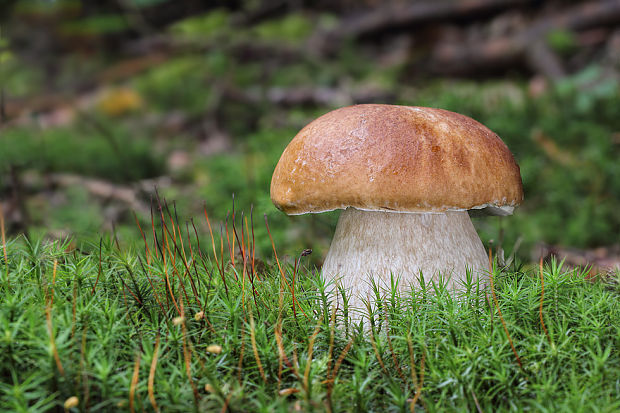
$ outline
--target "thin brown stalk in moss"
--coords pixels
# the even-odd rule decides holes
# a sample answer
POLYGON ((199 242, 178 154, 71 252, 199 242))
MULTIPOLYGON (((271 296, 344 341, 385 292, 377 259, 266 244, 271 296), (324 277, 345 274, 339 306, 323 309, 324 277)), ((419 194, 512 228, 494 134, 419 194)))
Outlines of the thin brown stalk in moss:
POLYGON ((224 403, 221 409, 220 408, 220 413, 223 413, 229 410, 228 408, 230 401, 231 397, 232 399, 232 394, 229 394, 224 401, 224 403))
POLYGON ((276 326, 275 333, 276 342, 278 350, 280 362, 278 380, 280 385, 282 368, 284 363, 293 373, 298 379, 300 378, 297 370, 295 366, 286 355, 283 345, 283 340, 281 319, 276 326))
POLYGON ((254 355, 256 360, 259 371, 265 385, 267 382, 266 376, 260 359, 256 342, 255 333, 255 325, 253 316, 251 311, 249 312, 250 320, 250 327, 251 339, 253 350, 254 355))
MULTIPOLYGON (((185 298, 189 303, 188 299, 184 284, 182 281, 186 276, 189 278, 190 284, 194 298, 200 307, 200 302, 197 291, 192 274, 191 268, 188 262, 187 255, 184 246, 182 229, 179 223, 177 215, 176 206, 175 204, 174 208, 175 218, 177 221, 171 219, 174 228, 176 222, 176 231, 178 235, 178 244, 180 244, 180 250, 176 241, 174 243, 175 248, 182 260, 185 270, 182 277, 180 277, 180 282, 184 291, 185 298)), ((191 251, 191 240, 189 240, 189 231, 188 227, 186 232, 188 237, 188 242, 190 246, 190 253, 191 251)), ((193 253, 190 259, 190 261, 193 257, 193 253)), ((175 235, 175 240, 177 239, 175 235)))
POLYGON ((544 290, 544 285, 543 262, 542 255, 540 258, 539 267, 541 283, 541 296, 540 301, 539 314, 541 326, 550 344, 552 344, 552 341, 544 322, 543 317, 543 312, 544 290))
MULTIPOLYGON (((163 245, 163 228, 162 233, 161 240, 158 238, 155 223, 153 208, 153 204, 151 201, 151 223, 153 238, 154 249, 156 252, 155 257, 157 257, 157 251, 161 259, 165 269, 165 264, 166 262, 163 245)), ((165 293, 164 295, 166 302, 166 307, 169 312, 170 309, 170 301, 169 294, 165 293)), ((161 204, 157 193, 156 191, 157 196, 158 206, 159 210, 161 210, 161 204)), ((165 292, 166 282, 164 277, 161 281, 164 286, 164 292, 165 292)))
MULTIPOLYGON (((180 315, 181 311, 174 296, 174 292, 173 292, 168 271, 167 261, 166 257, 170 255, 170 249, 168 244, 168 240, 167 231, 164 231, 163 234, 164 239, 163 241, 164 249, 163 260, 164 274, 167 287, 168 287, 169 295, 178 314, 180 315)), ((162 222, 162 226, 166 226, 163 220, 163 212, 161 215, 162 222)), ((174 269, 174 263, 173 266, 174 269)))
POLYGON ((259 282, 261 280, 260 276, 257 273, 255 267, 255 256, 256 246, 254 233, 253 214, 253 204, 250 209, 250 224, 252 240, 252 255, 251 266, 253 275, 258 278, 259 282))
POLYGON ((193 276, 189 272, 191 286, 197 303, 199 307, 202 307, 202 304, 198 294, 198 290, 201 286, 200 283, 200 279, 198 271, 196 264, 196 260, 194 256, 194 253, 191 241, 189 228, 189 224, 190 223, 186 222, 186 230, 188 246, 190 253, 190 262, 192 263, 192 267, 196 276, 197 283, 195 285, 193 276))
MULTIPOLYGON (((419 381, 415 386, 416 392, 410 404, 410 411, 413 412, 415 411, 415 406, 418 400, 421 396, 424 381, 425 373, 425 366, 426 352, 423 348, 422 358, 420 364, 420 370, 419 381)), ((415 367, 412 361, 412 372, 415 367)), ((412 357, 412 350, 410 350, 410 356, 412 360, 412 357)))
MULTIPOLYGON (((245 285, 247 265, 245 250, 244 234, 243 227, 243 214, 242 216, 242 221, 241 240, 242 241, 238 242, 239 248, 242 258, 242 308, 245 309, 245 285)), ((235 239, 237 237, 237 233, 233 222, 233 231, 235 235, 235 239)))
POLYGON ((123 288, 127 290, 132 297, 133 297, 135 301, 141 305, 143 305, 142 301, 137 297, 125 282, 122 278, 120 278, 122 285, 123 283, 123 288))
POLYGON ((135 412, 134 402, 136 389, 139 378, 139 370, 141 359, 141 353, 137 351, 132 378, 130 386, 129 397, 129 408, 131 413, 135 412))
MULTIPOLYGON (((228 250, 229 250, 230 261, 233 268, 235 267, 234 252, 234 246, 231 246, 230 236, 229 235, 228 222, 229 214, 227 214, 225 218, 224 224, 225 228, 225 232, 228 250)), ((233 241, 234 243, 234 238, 233 241)))
POLYGON ((305 391, 307 397, 310 393, 310 387, 309 378, 312 361, 313 350, 314 348, 314 343, 318 334, 320 331, 321 326, 320 324, 316 326, 314 331, 309 340, 308 347, 308 352, 306 364, 304 374, 303 383, 305 391))
MULTIPOLYGON (((493 333, 494 319, 494 305, 488 295, 488 290, 485 289, 485 298, 488 306, 491 311, 490 310, 491 318, 491 330, 493 333)), ((493 262, 491 249, 489 247, 488 261, 489 259, 489 270, 492 274, 493 265, 492 262, 493 262)))
MULTIPOLYGON (((154 248, 153 248, 156 252, 159 251, 159 255, 163 260, 163 250, 160 242, 157 236, 157 233, 155 223, 153 208, 153 204, 151 201, 151 208, 150 212, 151 216, 151 227, 153 235, 153 240, 154 248)), ((161 205, 158 204, 159 209, 161 209, 161 205)))
MULTIPOLYGON (((254 271, 254 253, 253 248, 254 250, 253 240, 251 246, 249 238, 250 234, 248 226, 247 215, 245 218, 245 225, 247 237, 247 249, 248 253, 247 254, 249 258, 251 252, 252 258, 251 265, 249 269, 250 271, 250 279, 255 306, 256 310, 260 318, 260 308, 258 307, 256 289, 254 283, 255 274, 254 271)), ((246 265, 246 257, 244 254, 244 270, 246 265)), ((253 235, 253 227, 252 229, 252 237, 253 235)))
POLYGON ((294 292, 286 279, 284 272, 282 269, 280 262, 278 258, 277 253, 275 246, 269 227, 266 214, 264 214, 265 223, 270 241, 271 241, 272 249, 274 253, 274 256, 276 260, 277 266, 281 275, 281 279, 285 283, 292 295, 293 301, 293 309, 295 306, 299 306, 299 308, 302 312, 305 317, 309 319, 309 318, 301 306, 295 298, 294 292))
POLYGON ((160 300, 159 295, 151 279, 150 274, 150 265, 147 270, 144 265, 143 262, 140 256, 138 256, 138 259, 141 266, 144 274, 150 286, 153 293, 154 297, 162 312, 163 315, 167 312, 164 309, 163 305, 160 300))
POLYGON ((192 354, 189 341, 185 319, 184 304, 181 297, 179 297, 180 302, 181 316, 181 324, 183 340, 183 353, 185 365, 186 374, 191 387, 193 392, 196 409, 197 409, 200 398, 198 391, 191 374, 191 362, 192 354))
POLYGON ((283 284, 281 279, 280 281, 278 306, 278 316, 276 324, 275 333, 276 342, 278 350, 279 361, 278 372, 278 384, 277 389, 280 390, 283 367, 284 362, 299 380, 299 375, 294 365, 291 363, 286 354, 283 346, 282 327, 283 296, 283 284))
MULTIPOLYGON (((293 300, 294 304, 296 302, 295 293, 296 289, 295 288, 296 279, 298 268, 300 264, 301 258, 308 255, 312 252, 312 250, 306 249, 301 252, 299 256, 295 261, 292 278, 292 288, 293 300)), ((295 320, 297 321, 296 314, 295 305, 293 305, 293 312, 295 320)))
POLYGON ((225 274, 224 267, 225 264, 224 259, 224 251, 223 236, 223 232, 222 234, 223 229, 221 225, 220 228, 220 254, 221 260, 220 265, 221 263, 221 270, 222 274, 225 274))
POLYGON ((245 346, 245 330, 243 327, 241 330, 241 341, 240 354, 238 363, 237 374, 237 379, 240 385, 241 385, 242 381, 241 380, 241 376, 243 367, 243 363, 245 346))
MULTIPOLYGON (((335 334, 335 323, 336 313, 337 307, 332 305, 332 312, 330 318, 330 337, 328 351, 327 373, 326 382, 331 382, 332 367, 332 363, 335 334)), ((329 385, 328 387, 328 396, 329 394, 329 385)))
POLYGON ((375 339, 374 329, 371 328, 370 335, 371 344, 374 351, 376 357, 384 373, 388 376, 389 376, 389 374, 387 370, 379 352, 377 346, 375 339))
POLYGON ((151 259, 151 254, 150 249, 148 245, 148 242, 139 222, 139 221, 135 212, 134 211, 133 216, 142 238, 145 245, 145 250, 147 262, 147 265, 150 265, 151 259))
POLYGON ((74 277, 73 287, 72 298, 72 318, 71 335, 71 339, 73 342, 75 336, 76 318, 76 313, 77 291, 77 277, 78 276, 74 277))
POLYGON ((164 228, 169 236, 170 237, 166 237, 166 241, 165 245, 172 264, 172 271, 178 281, 186 301, 186 302, 190 302, 183 281, 183 277, 179 273, 177 268, 176 261, 177 254, 182 257, 180 250, 177 244, 177 233, 174 220, 168 210, 169 217, 171 222, 172 230, 172 234, 165 223, 164 228), (172 244, 174 248, 171 248, 168 239, 171 239, 172 244))
POLYGON ((324 382, 327 386, 326 397, 326 404, 327 410, 331 413, 333 409, 332 404, 331 396, 333 388, 332 369, 333 356, 333 352, 335 333, 335 326, 336 306, 333 306, 329 324, 330 328, 330 334, 328 351, 327 372, 327 376, 324 382))
MULTIPOLYGON (((352 336, 349 341, 343 349, 330 372, 326 381, 327 387, 328 410, 332 411, 331 400, 331 394, 341 365, 352 346, 356 336, 352 336)), ((331 352, 327 363, 331 363, 331 352)), ((334 307, 334 314, 335 316, 336 307, 334 307)), ((333 338, 329 340, 333 343, 333 338)), ((329 346, 332 346, 331 342, 329 346)))
POLYGON ((351 338, 347 344, 341 352, 334 366, 332 373, 332 382, 335 382, 335 380, 337 376, 342 363, 350 350, 354 342, 355 338, 356 337, 351 337, 351 338))
POLYGON ((58 261, 54 260, 52 283, 50 288, 51 292, 48 298, 45 312, 46 314, 46 321, 48 332, 50 339, 50 345, 55 362, 58 370, 61 375, 64 376, 64 369, 61 362, 55 341, 54 332, 53 333, 52 314, 51 316, 54 294, 54 287, 56 275, 58 261))
MULTIPOLYGON (((294 345, 292 348, 292 353, 293 365, 297 368, 300 366, 298 357, 297 352, 297 346, 294 345)), ((302 378, 298 377, 296 377, 300 380, 302 380, 302 378)))
POLYGON ((205 272, 205 274, 209 276, 209 280, 213 279, 212 278, 212 272, 208 270, 206 266, 206 262, 203 254, 202 249, 200 242, 200 238, 195 224, 193 218, 190 220, 194 233, 195 239, 197 244, 197 248, 198 256, 200 257, 202 266, 205 272))
MULTIPOLYGON (((209 277, 209 281, 212 282, 212 271, 208 270, 206 264, 206 260, 201 248, 200 239, 196 226, 193 219, 190 220, 193 229, 195 238, 197 245, 197 250, 201 263, 206 275, 209 277)), ((207 294, 210 288, 210 283, 207 283, 207 294)), ((198 274, 197 268, 195 273, 198 274)), ((196 263, 194 260, 194 266, 196 263)), ((204 306, 202 310, 205 310, 204 306)))
MULTIPOLYGON (((189 279, 193 294, 196 301, 199 302, 198 294, 196 289, 191 270, 191 268, 189 265, 186 252, 184 246, 183 237, 183 233, 177 216, 176 205, 174 206, 175 220, 171 218, 173 229, 176 224, 176 232, 179 237, 175 236, 174 246, 179 256, 180 256, 185 269, 185 271, 180 279, 181 284, 183 284, 182 280, 187 276, 189 279), (176 241, 178 238, 178 246, 176 241)), ((187 293, 185 293, 187 303, 189 303, 187 293)), ((185 291, 185 287, 183 286, 183 290, 185 291)))
POLYGON ((414 388, 417 388, 418 384, 418 378, 415 366, 415 360, 414 356, 413 347, 410 335, 408 335, 407 338, 408 349, 411 374, 412 381, 414 385, 414 388))
POLYGON ((279 392, 281 385, 282 374, 283 368, 284 359, 286 356, 282 345, 281 331, 279 328, 279 323, 276 327, 275 332, 276 342, 278 350, 278 364, 277 389, 279 392))
POLYGON ((98 273, 95 282, 91 291, 91 295, 94 295, 95 290, 100 278, 102 271, 102 240, 100 237, 99 247, 98 268, 98 273))
POLYGON ((6 269, 5 279, 8 287, 10 287, 9 269, 8 262, 8 258, 6 241, 5 226, 4 216, 2 206, 0 202, 0 231, 2 239, 4 257, 5 271, 6 269))
MULTIPOLYGON (((386 314, 385 321, 386 321, 387 331, 387 335, 388 347, 390 351, 392 357, 393 363, 401 380, 405 383, 406 379, 403 373, 399 364, 395 353, 392 345, 391 334, 391 327, 389 323, 389 319, 386 314)), ((387 314, 387 305, 386 307, 386 312, 387 314)))
POLYGON ((221 269, 218 259, 213 233, 209 218, 206 209, 206 205, 204 208, 204 213, 206 221, 208 226, 211 239, 212 247, 214 255, 214 259, 217 267, 222 279, 223 284, 225 288, 226 295, 228 296, 228 289, 223 269, 223 266, 221 269))
POLYGON ((474 401, 475 406, 478 413, 483 413, 483 410, 482 410, 477 397, 473 390, 473 388, 470 392, 474 401))
MULTIPOLYGON (((243 227, 244 215, 242 211, 241 216, 241 238, 240 240, 238 232, 236 228, 236 220, 233 208, 232 230, 234 237, 232 237, 233 243, 233 256, 234 254, 234 244, 235 240, 237 241, 238 249, 241 256, 245 261, 245 248, 246 248, 244 240, 244 225, 243 227)), ((234 262, 233 265, 234 268, 234 262)))
POLYGON ((80 362, 79 364, 81 375, 83 391, 83 395, 82 397, 84 410, 88 412, 89 397, 88 374, 85 367, 86 363, 85 356, 86 352, 87 332, 87 325, 85 322, 83 330, 81 342, 80 353, 80 362))
POLYGON ((154 382, 156 369, 158 361, 158 357, 160 342, 160 337, 159 332, 156 337, 155 346, 154 346, 152 362, 151 363, 147 386, 148 390, 148 397, 151 404, 155 412, 159 412, 160 411, 155 399, 154 390, 154 382))
POLYGON ((498 302, 494 287, 494 281, 492 261, 492 253, 490 248, 489 250, 489 257, 490 271, 489 269, 491 291, 494 303, 496 308, 504 330, 510 345, 515 356, 518 364, 521 369, 523 369, 522 363, 514 345, 511 337, 508 330, 500 308, 498 302))
POLYGON ((173 226, 174 226, 176 222, 176 230, 178 233, 178 238, 180 246, 180 255, 185 263, 187 262, 187 256, 184 248, 183 237, 182 229, 178 219, 176 207, 176 204, 174 207, 175 220, 173 222, 173 226))
POLYGON ((282 318, 278 316, 278 321, 276 325, 276 328, 274 332, 276 337, 276 345, 278 348, 278 391, 280 391, 280 387, 282 384, 282 371, 285 357, 288 365, 290 362, 286 356, 286 354, 282 345, 282 318))

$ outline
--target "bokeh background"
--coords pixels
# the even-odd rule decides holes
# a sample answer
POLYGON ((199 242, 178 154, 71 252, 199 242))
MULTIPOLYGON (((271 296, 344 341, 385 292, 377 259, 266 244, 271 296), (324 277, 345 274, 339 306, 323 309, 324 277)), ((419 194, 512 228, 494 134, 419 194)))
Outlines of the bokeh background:
POLYGON ((133 217, 150 227, 152 200, 158 196, 176 209, 180 222, 193 219, 201 235, 208 234, 203 212, 207 211, 218 232, 232 208, 233 193, 236 212, 252 213, 258 252, 264 260, 273 256, 262 216, 266 214, 278 249, 290 258, 311 247, 310 262, 320 265, 337 221, 338 212, 288 218, 273 207, 268 194, 271 174, 281 152, 300 128, 325 112, 346 105, 371 102, 439 107, 471 116, 501 135, 521 166, 526 200, 512 217, 473 220, 485 244, 525 264, 554 252, 574 264, 590 263, 600 268, 614 268, 620 261, 620 1, 434 0, 332 0, 328 1, 280 0, 109 0, 105 1, 49 0, 5 0, 0 5, 0 198, 7 233, 47 239, 70 239, 77 249, 97 248, 100 238, 114 233, 121 245, 139 245, 140 235, 133 217))

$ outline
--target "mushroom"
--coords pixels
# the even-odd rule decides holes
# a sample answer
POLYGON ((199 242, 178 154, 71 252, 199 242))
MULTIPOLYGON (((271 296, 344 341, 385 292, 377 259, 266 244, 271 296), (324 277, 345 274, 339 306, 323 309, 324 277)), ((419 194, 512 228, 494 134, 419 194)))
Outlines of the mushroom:
POLYGON ((524 198, 519 168, 508 148, 495 133, 469 117, 441 109, 390 105, 366 104, 341 108, 325 114, 304 127, 286 147, 276 167, 271 182, 271 198, 276 207, 290 215, 322 212, 343 208, 333 239, 322 268, 322 274, 328 281, 341 283, 349 292, 351 307, 362 307, 363 300, 371 300, 373 292, 369 276, 379 285, 389 285, 391 275, 400 278, 400 287, 417 287, 421 273, 425 282, 442 277, 452 291, 462 289, 467 271, 471 271, 474 281, 483 276, 488 266, 488 257, 469 217, 468 210, 484 214, 509 215, 524 198))

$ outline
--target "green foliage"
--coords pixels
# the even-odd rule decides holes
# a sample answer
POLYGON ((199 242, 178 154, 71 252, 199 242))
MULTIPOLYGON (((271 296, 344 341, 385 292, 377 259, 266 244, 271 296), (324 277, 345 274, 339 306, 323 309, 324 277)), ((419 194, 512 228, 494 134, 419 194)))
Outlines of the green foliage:
POLYGON ((64 34, 77 36, 82 35, 101 35, 114 33, 123 31, 128 29, 129 26, 124 16, 115 14, 103 15, 104 14, 90 17, 83 17, 77 20, 66 23, 62 25, 62 30, 64 34))
POLYGON ((596 113, 600 110, 604 110, 602 120, 606 120, 606 116, 611 115, 610 108, 612 111, 615 107, 607 108, 605 102, 610 100, 613 102, 617 97, 620 86, 617 79, 604 73, 600 67, 595 65, 591 65, 579 73, 575 75, 562 80, 557 85, 556 92, 561 98, 569 100, 572 104, 572 109, 577 111, 584 115, 591 113, 596 113))
POLYGON ((170 28, 171 33, 184 37, 198 37, 202 39, 209 39, 214 36, 220 37, 230 31, 230 13, 225 10, 215 10, 205 14, 188 18, 175 23, 170 28))
POLYGON ((555 51, 563 55, 568 55, 576 49, 578 43, 574 33, 572 31, 557 29, 549 32, 546 37, 547 44, 555 51))
POLYGON ((19 97, 27 95, 37 90, 40 86, 43 75, 40 71, 35 68, 24 66, 17 57, 9 48, 10 45, 7 39, 0 37, 0 83, 4 90, 5 94, 15 97, 19 97))
POLYGON ((130 132, 117 127, 112 131, 100 131, 90 121, 72 128, 56 128, 44 130, 34 130, 30 128, 12 128, 3 133, 3 137, 0 143, 0 165, 4 168, 11 165, 43 171, 73 173, 94 176, 104 176, 113 181, 129 181, 156 176, 162 168, 162 161, 152 150, 147 139, 131 136, 130 132))
POLYGON ((257 35, 259 40, 283 42, 294 45, 299 44, 304 40, 312 33, 313 27, 312 21, 302 14, 290 13, 283 17, 266 21, 255 26, 250 30, 257 35))
POLYGON ((160 411, 219 410, 225 405, 237 411, 311 410, 356 411, 409 409, 412 398, 418 393, 417 407, 429 411, 475 411, 478 404, 483 411, 559 410, 564 411, 618 411, 617 379, 620 375, 619 337, 620 315, 618 280, 588 281, 579 271, 566 271, 556 261, 544 268, 544 296, 537 271, 493 271, 493 292, 469 280, 464 292, 454 297, 441 283, 427 284, 414 293, 399 293, 396 281, 390 287, 376 287, 381 300, 372 306, 364 328, 344 321, 341 308, 332 322, 331 294, 318 272, 283 264, 284 279, 276 266, 269 266, 250 279, 238 259, 234 267, 226 258, 223 273, 210 255, 209 234, 202 234, 202 255, 192 249, 197 265, 186 266, 181 250, 174 247, 179 239, 168 225, 170 249, 159 250, 148 235, 149 251, 118 250, 112 241, 105 241, 91 253, 68 250, 69 244, 9 239, 7 245, 8 262, 0 257, 0 332, 0 408, 4 411, 48 411, 60 408, 69 397, 78 396, 80 410, 105 411, 129 408, 150 410, 149 383, 160 411), (508 342, 498 308, 513 342, 522 368, 508 342), (129 397, 135 365, 138 373, 133 399, 129 397), (544 329, 540 321, 541 297, 544 329))
POLYGON ((145 99, 150 108, 159 112, 168 112, 178 110, 186 111, 191 114, 203 112, 213 97, 208 87, 207 74, 211 71, 217 72, 221 62, 217 62, 215 57, 211 56, 206 58, 198 57, 188 57, 175 59, 157 66, 134 80, 135 87, 145 99))
POLYGON ((167 2, 169 0, 128 0, 127 3, 134 7, 139 8, 145 8, 154 6, 163 3, 167 2))
POLYGON ((15 14, 48 15, 52 15, 65 13, 72 14, 80 10, 82 5, 80 0, 59 0, 55 1, 41 0, 23 0, 16 2, 15 9, 15 14))

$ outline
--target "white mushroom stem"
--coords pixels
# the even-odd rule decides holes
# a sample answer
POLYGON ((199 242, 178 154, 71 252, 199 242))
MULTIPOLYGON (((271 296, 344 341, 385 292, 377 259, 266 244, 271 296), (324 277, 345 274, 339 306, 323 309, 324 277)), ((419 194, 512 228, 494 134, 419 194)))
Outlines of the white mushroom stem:
POLYGON ((401 289, 417 288, 421 271, 426 283, 441 277, 446 280, 449 288, 456 290, 462 288, 466 275, 466 269, 471 270, 475 281, 488 270, 488 258, 483 245, 466 211, 452 211, 444 213, 406 213, 365 211, 349 208, 341 213, 333 239, 322 269, 324 277, 331 281, 338 280, 349 293, 351 308, 365 308, 361 300, 368 299, 372 302, 373 293, 370 278, 382 289, 389 289, 391 273, 400 279, 399 285, 401 289))

